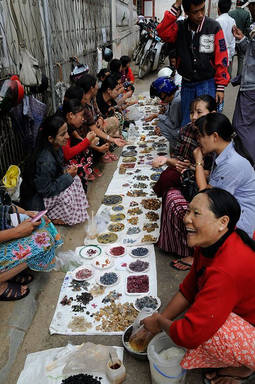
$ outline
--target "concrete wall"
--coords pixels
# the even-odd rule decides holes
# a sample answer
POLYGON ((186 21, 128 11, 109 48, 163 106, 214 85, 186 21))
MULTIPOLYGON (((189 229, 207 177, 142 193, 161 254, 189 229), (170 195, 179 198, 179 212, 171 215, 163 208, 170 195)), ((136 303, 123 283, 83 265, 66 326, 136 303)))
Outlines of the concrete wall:
POLYGON ((112 26, 113 48, 114 57, 118 58, 124 55, 132 55, 133 50, 136 45, 139 36, 138 31, 138 27, 136 26, 137 16, 137 9, 133 4, 133 0, 112 0, 112 26))

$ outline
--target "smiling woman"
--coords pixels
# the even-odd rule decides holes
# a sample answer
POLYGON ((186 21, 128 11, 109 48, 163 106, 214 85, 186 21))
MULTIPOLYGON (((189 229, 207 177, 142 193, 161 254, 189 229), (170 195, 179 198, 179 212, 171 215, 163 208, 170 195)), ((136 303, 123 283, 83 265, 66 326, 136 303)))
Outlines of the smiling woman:
POLYGON ((184 220, 188 233, 188 242, 190 246, 196 246, 195 261, 190 272, 180 286, 179 292, 174 296, 161 314, 157 313, 143 320, 145 328, 154 335, 163 329, 177 345, 187 348, 187 352, 181 364, 184 369, 202 368, 218 368, 227 367, 209 375, 206 382, 210 384, 212 377, 218 384, 235 384, 240 382, 239 377, 250 379, 255 369, 255 290, 254 283, 255 265, 254 261, 255 253, 255 242, 243 231, 235 228, 241 212, 240 206, 235 198, 228 192, 218 188, 202 190, 193 198, 184 220), (185 315, 180 320, 174 320, 185 310, 185 315), (228 379, 220 376, 227 375, 228 379))

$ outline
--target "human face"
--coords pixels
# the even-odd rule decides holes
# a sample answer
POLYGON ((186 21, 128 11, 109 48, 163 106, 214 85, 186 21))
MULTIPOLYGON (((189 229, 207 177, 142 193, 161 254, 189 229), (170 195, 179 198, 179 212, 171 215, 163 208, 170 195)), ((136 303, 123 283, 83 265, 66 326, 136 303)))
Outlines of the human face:
POLYGON ((213 135, 208 135, 206 134, 202 135, 199 133, 197 138, 202 152, 204 156, 205 155, 213 152, 217 152, 217 142, 218 134, 216 133, 211 134, 213 135))
POLYGON ((207 103, 206 103, 203 101, 197 101, 194 106, 194 110, 192 118, 192 122, 196 121, 199 118, 208 114, 210 111, 208 110, 207 103))
POLYGON ((255 20, 255 2, 251 3, 248 5, 248 8, 251 14, 253 20, 255 20))
POLYGON ((205 15, 205 1, 203 4, 197 5, 191 4, 191 6, 189 12, 187 12, 190 22, 196 25, 200 25, 205 15))
POLYGON ((67 118, 68 123, 72 125, 72 126, 76 128, 80 128, 84 121, 84 110, 81 111, 76 113, 68 113, 67 118))
POLYGON ((112 91, 109 87, 108 89, 108 93, 111 98, 112 99, 114 100, 119 94, 119 85, 117 85, 112 91))
POLYGON ((216 217, 210 208, 208 196, 204 193, 200 193, 194 197, 190 204, 186 214, 184 218, 184 222, 187 232, 187 241, 189 247, 196 247, 198 246, 204 248, 214 244, 216 242, 226 233, 228 229, 227 227, 229 220, 228 216, 223 216, 219 218, 216 217))
POLYGON ((162 92, 160 95, 160 98, 162 102, 167 103, 171 103, 174 98, 175 94, 176 93, 169 95, 167 94, 162 92))
POLYGON ((61 147, 66 145, 69 137, 67 129, 67 125, 65 122, 59 129, 57 134, 55 138, 54 138, 50 136, 48 139, 51 144, 52 144, 55 149, 57 149, 61 147))
POLYGON ((94 97, 97 95, 98 89, 98 83, 96 82, 95 86, 91 88, 93 98, 94 97))

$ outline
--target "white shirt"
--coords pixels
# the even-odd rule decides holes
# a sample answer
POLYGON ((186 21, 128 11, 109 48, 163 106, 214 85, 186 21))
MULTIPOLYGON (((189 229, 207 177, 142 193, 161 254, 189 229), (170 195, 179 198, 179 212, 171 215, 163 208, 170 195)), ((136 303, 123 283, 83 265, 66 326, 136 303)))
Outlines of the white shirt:
POLYGON ((235 39, 232 32, 232 29, 235 24, 235 20, 226 13, 225 13, 223 14, 222 14, 215 20, 219 22, 219 24, 220 24, 224 34, 227 49, 228 53, 228 64, 231 62, 233 57, 235 53, 235 39))

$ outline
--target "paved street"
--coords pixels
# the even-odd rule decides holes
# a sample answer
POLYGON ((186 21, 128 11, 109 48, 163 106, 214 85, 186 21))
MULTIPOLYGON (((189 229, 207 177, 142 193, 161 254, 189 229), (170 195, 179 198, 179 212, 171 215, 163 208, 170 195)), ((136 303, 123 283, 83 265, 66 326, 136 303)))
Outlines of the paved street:
MULTIPOLYGON (((31 286, 31 292, 27 298, 15 303, 9 303, 1 302, 0 319, 1 323, 0 346, 1 365, 0 376, 0 384, 12 384, 16 383, 23 366, 27 354, 41 350, 63 346, 69 342, 77 344, 87 341, 109 345, 121 345, 121 337, 95 336, 88 337, 78 336, 62 336, 56 335, 50 336, 48 331, 64 276, 62 272, 52 272, 48 274, 44 273, 35 273, 35 280, 31 286)), ((157 267, 159 278, 158 281, 158 294, 164 307, 186 273, 176 271, 169 266, 170 257, 156 249, 157 267)), ((89 211, 97 211, 115 169, 116 163, 104 165, 104 176, 89 185, 88 198, 90 205, 89 211)), ((139 383, 150 383, 149 363, 136 360, 125 353, 124 363, 127 369, 127 384, 139 383)), ((83 244, 85 233, 84 225, 78 225, 71 228, 60 228, 65 241, 64 250, 72 249, 83 244)), ((232 118, 237 90, 230 85, 226 91, 225 104, 225 113, 232 118)), ((156 75, 148 77, 144 80, 136 80, 136 94, 148 90, 151 81, 156 75)), ((197 384, 202 383, 200 373, 193 373, 188 375, 187 384, 197 384)))

